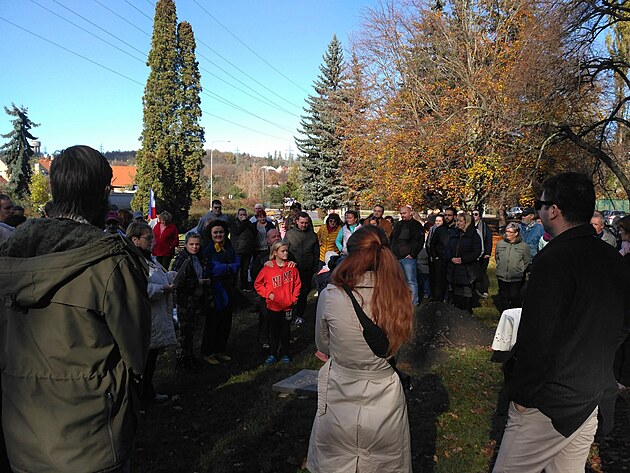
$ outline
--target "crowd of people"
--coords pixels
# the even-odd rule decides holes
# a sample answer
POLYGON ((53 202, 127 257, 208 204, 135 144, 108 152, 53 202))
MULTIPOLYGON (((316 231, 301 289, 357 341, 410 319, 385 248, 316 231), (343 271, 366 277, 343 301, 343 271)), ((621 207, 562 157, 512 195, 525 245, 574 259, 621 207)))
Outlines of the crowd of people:
POLYGON ((179 231, 167 209, 149 223, 142 213, 110 209, 108 200, 112 171, 104 157, 91 147, 77 146, 64 150, 51 166, 51 201, 45 218, 22 219, 8 194, 0 194, 0 287, 4 303, 0 309, 2 385, 2 423, 7 449, 2 466, 19 471, 128 471, 139 406, 167 401, 169 396, 156 392, 152 382, 160 351, 178 345, 177 369, 192 371, 231 362, 229 342, 233 315, 245 293, 255 293, 259 324, 257 338, 264 365, 291 363, 290 328, 304 323, 308 297, 316 283, 315 344, 323 364, 318 377, 318 408, 310 438, 307 466, 313 472, 378 470, 411 472, 411 452, 405 393, 394 355, 413 332, 414 308, 425 300, 449 303, 471 314, 475 299, 489 297, 488 263, 495 256, 499 309, 523 307, 519 338, 510 363, 511 403, 507 426, 494 471, 569 471, 583 463, 596 430, 610 429, 612 383, 622 389, 630 383, 630 348, 626 338, 630 323, 630 267, 618 254, 630 259, 630 216, 619 220, 619 240, 606 228, 594 207, 593 183, 583 175, 569 172, 545 181, 542 199, 523 211, 521 222, 510 222, 496 239, 480 208, 467 213, 448 206, 422 217, 409 206, 401 206, 397 222, 378 204, 365 219, 356 210, 328 214, 316 232, 311 217, 296 201, 282 226, 268 216, 262 204, 256 204, 251 215, 242 207, 234 217, 224 214, 221 201, 215 199, 195 227, 185 233, 183 248, 179 249, 179 231), (203 322, 201 347, 195 347, 195 335, 203 322))

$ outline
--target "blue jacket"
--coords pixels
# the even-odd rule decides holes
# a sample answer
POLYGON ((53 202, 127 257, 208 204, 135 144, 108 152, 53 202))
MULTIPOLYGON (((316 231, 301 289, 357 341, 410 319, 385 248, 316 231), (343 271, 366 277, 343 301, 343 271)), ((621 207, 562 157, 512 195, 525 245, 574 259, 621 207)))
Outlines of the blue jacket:
POLYGON ((235 302, 232 295, 236 289, 236 277, 240 263, 238 256, 230 242, 227 241, 222 251, 217 252, 213 243, 208 244, 204 249, 208 267, 208 274, 210 274, 212 279, 212 287, 214 295, 214 303, 217 310, 223 309, 231 305, 235 302))
POLYGON ((544 229, 542 225, 538 223, 533 222, 529 225, 525 225, 524 223, 521 223, 521 228, 520 235, 524 242, 529 246, 530 250, 530 264, 538 252, 538 246, 540 239, 544 233, 544 229))

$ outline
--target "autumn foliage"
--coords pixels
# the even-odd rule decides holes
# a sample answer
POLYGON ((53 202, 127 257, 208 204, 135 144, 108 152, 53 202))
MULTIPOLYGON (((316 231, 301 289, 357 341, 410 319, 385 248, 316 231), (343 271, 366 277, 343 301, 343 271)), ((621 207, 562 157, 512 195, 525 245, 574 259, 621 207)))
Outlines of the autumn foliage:
POLYGON ((566 60, 561 29, 548 10, 538 8, 539 3, 526 1, 451 0, 444 2, 385 2, 368 13, 362 33, 353 45, 356 58, 351 68, 358 93, 345 121, 345 181, 362 206, 379 201, 394 207, 404 203, 425 207, 451 203, 468 209, 490 201, 500 204, 531 200, 534 194, 533 185, 547 174, 566 167, 592 166, 591 160, 575 161, 581 155, 572 150, 570 161, 566 148, 554 140, 554 124, 596 114, 597 93, 578 93, 576 65, 566 60))

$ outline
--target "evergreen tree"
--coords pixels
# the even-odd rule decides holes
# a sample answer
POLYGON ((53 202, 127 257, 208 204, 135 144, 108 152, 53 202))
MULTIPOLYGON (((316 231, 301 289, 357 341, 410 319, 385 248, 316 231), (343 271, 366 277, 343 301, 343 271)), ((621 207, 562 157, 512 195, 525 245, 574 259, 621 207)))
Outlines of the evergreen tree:
POLYGON ((199 198, 200 192, 200 175, 203 167, 204 145, 204 131, 199 122, 202 115, 200 94, 202 90, 198 65, 195 54, 196 45, 193 31, 191 25, 186 22, 181 22, 178 26, 178 66, 180 81, 178 104, 179 137, 181 145, 181 154, 185 177, 181 190, 181 197, 187 200, 183 203, 187 213, 193 199, 199 198))
POLYGON ((12 109, 4 107, 6 113, 10 116, 16 117, 13 121, 13 131, 0 135, 4 138, 9 138, 9 141, 0 148, 0 156, 7 166, 9 176, 8 191, 19 199, 25 199, 30 195, 30 191, 29 187, 32 174, 32 159, 35 154, 28 141, 36 139, 29 131, 32 127, 40 126, 31 121, 28 117, 28 110, 23 107, 19 108, 12 103, 12 109))
POLYGON ((177 20, 174 0, 158 0, 156 4, 152 44, 147 63, 150 69, 143 98, 143 129, 141 137, 142 145, 136 156, 137 173, 136 178, 138 189, 132 201, 132 208, 143 211, 148 208, 148 195, 151 187, 154 191, 158 207, 169 210, 178 224, 182 219, 181 211, 174 198, 172 185, 183 178, 183 166, 179 165, 177 158, 178 151, 177 100, 179 96, 179 79, 177 71, 177 20))
POLYGON ((345 203, 345 186, 343 186, 340 165, 343 159, 342 147, 343 141, 341 120, 347 101, 346 93, 347 79, 344 73, 344 64, 341 44, 335 34, 323 58, 323 64, 319 66, 321 72, 314 84, 316 95, 309 95, 306 100, 307 106, 300 122, 302 138, 296 138, 296 145, 303 155, 300 159, 304 188, 305 207, 319 207, 325 210, 339 207, 345 203))

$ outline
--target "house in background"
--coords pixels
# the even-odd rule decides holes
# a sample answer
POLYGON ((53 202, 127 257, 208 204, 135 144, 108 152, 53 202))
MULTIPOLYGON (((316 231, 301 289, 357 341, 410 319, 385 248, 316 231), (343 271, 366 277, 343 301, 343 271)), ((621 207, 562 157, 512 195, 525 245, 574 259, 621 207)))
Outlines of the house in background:
POLYGON ((50 171, 50 167, 53 159, 51 158, 39 158, 36 163, 34 167, 34 171, 42 174, 45 176, 49 176, 50 171))
POLYGON ((137 170, 136 166, 111 165, 113 174, 112 181, 112 188, 114 192, 121 192, 125 190, 134 189, 136 184, 135 181, 137 170))

